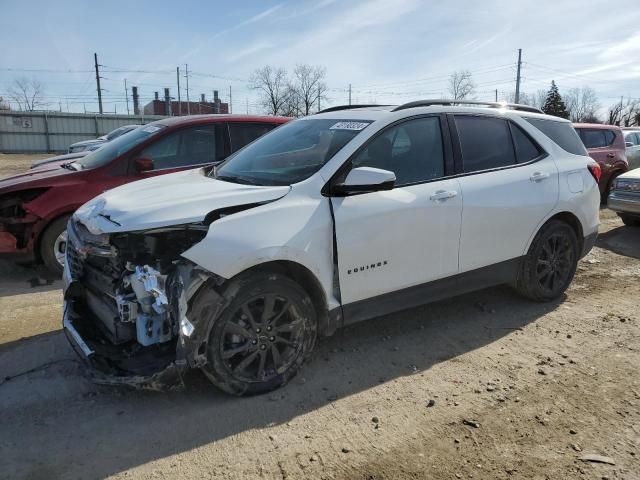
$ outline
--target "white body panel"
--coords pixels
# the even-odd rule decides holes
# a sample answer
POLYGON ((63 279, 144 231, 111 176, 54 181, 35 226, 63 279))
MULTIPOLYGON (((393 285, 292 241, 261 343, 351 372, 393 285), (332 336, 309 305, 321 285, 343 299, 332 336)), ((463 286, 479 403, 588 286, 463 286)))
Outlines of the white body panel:
POLYGON ((206 177, 201 169, 194 169, 155 177, 127 184, 108 191, 88 202, 77 210, 75 214, 94 234, 141 230, 202 221, 209 212, 225 207, 269 201, 282 197, 290 191, 289 186, 267 187, 244 185, 220 181, 206 177))
POLYGON ((522 256, 532 235, 537 229, 539 224, 556 206, 558 199, 558 172, 552 157, 547 157, 537 162, 519 167, 470 175, 460 178, 461 189, 464 200, 464 210, 462 216, 462 230, 460 240, 460 271, 464 272, 522 256))
POLYGON ((458 242, 462 204, 458 179, 445 180, 397 188, 392 190, 332 199, 336 225, 336 236, 340 266, 339 275, 342 299, 345 304, 379 295, 456 274, 458 270, 458 242), (451 198, 430 198, 441 192, 451 192, 451 198))

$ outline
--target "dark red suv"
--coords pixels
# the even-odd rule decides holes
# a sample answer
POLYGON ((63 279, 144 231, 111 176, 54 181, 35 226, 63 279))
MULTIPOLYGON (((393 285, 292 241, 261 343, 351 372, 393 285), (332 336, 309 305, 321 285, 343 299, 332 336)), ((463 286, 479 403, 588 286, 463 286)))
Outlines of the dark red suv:
POLYGON ((599 183, 599 187, 603 201, 606 201, 614 179, 619 175, 628 171, 629 167, 626 157, 624 136, 620 127, 610 125, 577 123, 573 125, 587 149, 590 156, 600 165, 602 173, 599 183))
POLYGON ((216 163, 289 119, 282 117, 270 117, 227 115, 202 115, 196 116, 168 118, 142 126, 110 142, 101 148, 81 158, 44 164, 27 172, 0 180, 0 255, 43 262, 53 273, 61 273, 66 243, 66 224, 69 217, 77 208, 98 194, 120 185, 153 176, 216 163))

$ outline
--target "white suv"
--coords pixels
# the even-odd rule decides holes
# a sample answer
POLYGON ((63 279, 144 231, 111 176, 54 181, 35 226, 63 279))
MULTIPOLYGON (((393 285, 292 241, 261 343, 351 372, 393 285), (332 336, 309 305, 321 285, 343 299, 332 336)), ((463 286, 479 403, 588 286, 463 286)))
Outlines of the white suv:
POLYGON ((592 161, 570 123, 525 106, 500 104, 453 105, 444 101, 419 101, 395 107, 339 107, 283 125, 233 155, 214 169, 197 169, 140 181, 108 191, 81 207, 69 222, 65 286, 64 328, 74 348, 93 365, 97 381, 153 388, 180 381, 188 368, 201 368, 214 384, 233 395, 252 394, 269 391, 286 383, 310 354, 318 335, 327 335, 345 325, 488 286, 509 283, 530 300, 549 301, 560 297, 573 279, 578 259, 589 251, 595 242, 599 221, 598 165, 592 161))

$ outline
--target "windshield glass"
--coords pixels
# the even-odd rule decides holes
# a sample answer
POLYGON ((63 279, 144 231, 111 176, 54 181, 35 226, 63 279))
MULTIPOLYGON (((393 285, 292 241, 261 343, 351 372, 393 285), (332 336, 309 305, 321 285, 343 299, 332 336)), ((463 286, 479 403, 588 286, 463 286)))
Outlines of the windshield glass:
POLYGON ((287 123, 252 143, 229 158, 212 173, 217 179, 233 182, 260 185, 289 185, 304 180, 320 169, 328 161, 346 144, 372 122, 364 120, 305 119, 287 123))
POLYGON ((106 138, 107 141, 115 140, 114 139, 131 130, 133 128, 129 126, 124 126, 116 129, 107 134, 105 138, 106 138))
POLYGON ((106 143, 100 148, 80 159, 76 162, 84 169, 90 169, 99 167, 105 165, 115 158, 137 145, 166 127, 162 125, 148 125, 148 126, 137 129, 126 135, 122 135, 110 142, 106 143))

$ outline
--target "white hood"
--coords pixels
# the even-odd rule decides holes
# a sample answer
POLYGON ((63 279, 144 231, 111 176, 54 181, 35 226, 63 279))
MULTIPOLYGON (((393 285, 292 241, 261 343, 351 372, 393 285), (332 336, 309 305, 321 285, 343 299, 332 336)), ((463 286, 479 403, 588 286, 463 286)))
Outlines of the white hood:
POLYGON ((164 175, 128 184, 108 191, 86 203, 75 212, 74 217, 81 222, 94 234, 123 232, 149 229, 202 221, 210 211, 240 205, 273 201, 286 195, 290 190, 290 186, 252 186, 220 181, 204 176, 202 168, 164 175))

